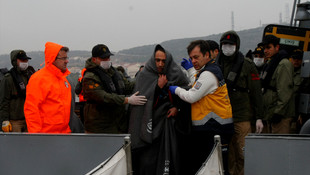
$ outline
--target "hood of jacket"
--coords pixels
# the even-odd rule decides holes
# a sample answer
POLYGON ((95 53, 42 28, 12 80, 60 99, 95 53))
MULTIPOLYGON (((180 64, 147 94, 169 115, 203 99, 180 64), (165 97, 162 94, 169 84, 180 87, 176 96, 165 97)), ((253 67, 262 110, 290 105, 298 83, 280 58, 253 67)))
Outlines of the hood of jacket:
POLYGON ((15 69, 17 66, 17 58, 16 57, 18 53, 22 51, 23 52, 25 51, 22 50, 13 50, 13 52, 12 50, 10 54, 11 62, 12 65, 15 69))
POLYGON ((85 68, 88 69, 94 68, 100 66, 98 65, 93 62, 92 63, 92 58, 88 58, 85 63, 85 68))
POLYGON ((53 63, 55 60, 60 50, 63 46, 52 42, 47 42, 45 45, 45 64, 46 66, 53 63))
POLYGON ((223 45, 222 41, 226 38, 227 35, 231 35, 235 37, 236 39, 236 49, 235 53, 231 56, 229 57, 234 58, 237 53, 239 52, 240 46, 240 39, 238 35, 235 31, 231 30, 232 31, 228 31, 224 33, 221 37, 220 42, 220 54, 224 56, 225 56, 222 52, 222 43, 223 45))

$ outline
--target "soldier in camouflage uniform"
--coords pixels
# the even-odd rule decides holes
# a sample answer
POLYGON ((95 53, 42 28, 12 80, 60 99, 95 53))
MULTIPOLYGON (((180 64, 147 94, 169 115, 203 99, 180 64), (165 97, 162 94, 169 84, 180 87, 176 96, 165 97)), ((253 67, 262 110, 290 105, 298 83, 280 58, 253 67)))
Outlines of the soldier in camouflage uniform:
POLYGON ((119 71, 111 65, 110 56, 114 55, 109 51, 108 47, 102 44, 97 44, 92 51, 92 57, 87 60, 85 66, 86 70, 84 76, 82 86, 84 98, 86 102, 84 109, 84 121, 85 131, 89 133, 112 133, 116 134, 121 133, 128 133, 128 119, 126 115, 125 104, 137 105, 143 105, 146 101, 145 96, 137 96, 138 92, 129 97, 124 96, 131 94, 134 87, 134 83, 123 79, 119 71))

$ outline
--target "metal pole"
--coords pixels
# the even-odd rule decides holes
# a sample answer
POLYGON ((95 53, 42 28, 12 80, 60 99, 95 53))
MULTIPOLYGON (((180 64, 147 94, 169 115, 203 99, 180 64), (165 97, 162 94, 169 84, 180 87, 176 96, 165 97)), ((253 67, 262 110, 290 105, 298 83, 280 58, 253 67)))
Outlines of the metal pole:
MULTIPOLYGON (((293 22, 295 13, 296 3, 297 0, 294 0, 293 8, 292 13, 290 24, 290 26, 293 26, 293 22)), ((295 20, 294 27, 296 25, 296 21, 295 20)), ((300 1, 301 0, 299 0, 299 1, 300 1)))
MULTIPOLYGON (((296 27, 296 19, 294 22, 294 26, 296 27)), ((300 0, 298 0, 297 5, 300 4, 300 0)), ((300 25, 300 24, 299 23, 299 25, 300 25)))
POLYGON ((218 172, 221 174, 219 175, 224 175, 224 170, 225 172, 223 165, 222 151, 222 147, 220 135, 215 135, 214 138, 214 142, 217 143, 218 143, 217 150, 218 148, 218 154, 220 163, 219 163, 221 167, 221 168, 223 171, 218 172))
POLYGON ((127 168, 127 173, 128 175, 132 175, 133 174, 132 167, 131 149, 131 143, 130 136, 126 136, 124 139, 125 143, 124 149, 125 149, 126 156, 127 168))

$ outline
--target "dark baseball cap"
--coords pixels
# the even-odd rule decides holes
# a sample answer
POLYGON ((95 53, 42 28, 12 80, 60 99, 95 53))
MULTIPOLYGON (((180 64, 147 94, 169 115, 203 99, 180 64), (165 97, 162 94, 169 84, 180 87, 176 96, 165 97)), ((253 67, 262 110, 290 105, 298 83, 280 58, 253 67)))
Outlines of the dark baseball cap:
POLYGON ((251 53, 254 54, 264 55, 264 47, 263 46, 259 46, 257 47, 256 47, 254 51, 251 53))
POLYGON ((27 56, 25 51, 21 50, 20 49, 16 55, 16 59, 25 60, 31 59, 31 58, 27 56))
POLYGON ((99 44, 95 46, 94 46, 92 50, 92 57, 95 57, 106 58, 110 56, 112 56, 115 54, 112 54, 107 46, 103 44, 99 44))
POLYGON ((290 56, 294 59, 298 59, 302 60, 303 56, 303 51, 299 49, 295 49, 294 51, 293 49, 292 56, 290 56))
POLYGON ((233 44, 237 44, 237 37, 236 36, 231 34, 228 34, 226 35, 222 38, 220 42, 222 43, 220 44, 226 43, 233 44))

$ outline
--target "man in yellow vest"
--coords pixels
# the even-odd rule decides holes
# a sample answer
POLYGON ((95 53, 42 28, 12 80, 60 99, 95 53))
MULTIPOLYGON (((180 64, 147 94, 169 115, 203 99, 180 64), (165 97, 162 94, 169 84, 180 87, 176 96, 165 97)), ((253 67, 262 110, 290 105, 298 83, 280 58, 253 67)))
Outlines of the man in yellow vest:
POLYGON ((214 142, 214 135, 220 135, 222 141, 224 169, 228 174, 227 167, 228 144, 234 132, 232 114, 232 110, 225 81, 221 71, 217 64, 214 64, 214 60, 210 58, 210 49, 208 43, 202 40, 198 40, 190 43, 187 49, 190 60, 184 59, 181 64, 187 71, 193 83, 192 88, 186 90, 177 86, 170 86, 170 91, 174 94, 178 95, 181 99, 192 104, 191 106, 192 110, 191 116, 192 118, 192 130, 189 142, 189 159, 191 172, 187 172, 190 174, 197 172, 212 150, 214 142))

